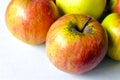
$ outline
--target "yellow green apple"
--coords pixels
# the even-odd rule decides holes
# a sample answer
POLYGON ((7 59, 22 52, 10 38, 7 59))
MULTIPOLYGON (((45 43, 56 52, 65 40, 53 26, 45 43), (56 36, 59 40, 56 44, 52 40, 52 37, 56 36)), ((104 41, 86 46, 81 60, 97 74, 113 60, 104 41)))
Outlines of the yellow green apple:
POLYGON ((23 41, 30 44, 40 44, 44 42, 46 38, 46 35, 49 29, 49 28, 54 21, 59 17, 59 13, 57 8, 53 1, 51 0, 11 0, 11 1, 8 6, 6 12, 6 23, 9 30, 14 36, 23 41))
POLYGON ((81 13, 82 14, 86 14, 95 18, 98 19, 100 18, 106 6, 106 2, 108 1, 104 0, 56 0, 56 4, 59 9, 63 14, 67 14, 72 13, 73 14, 77 14, 81 13))
POLYGON ((102 61, 106 54, 108 46, 108 40, 106 31, 103 28, 99 22, 98 22, 94 19, 86 15, 80 14, 69 14, 65 15, 60 18, 52 24, 48 32, 46 39, 46 49, 47 55, 52 64, 53 64, 59 69, 62 71, 73 74, 79 74, 87 72, 93 69, 94 68, 102 61))
POLYGON ((120 14, 116 13, 112 13, 110 14, 106 17, 105 18, 102 23, 102 25, 106 30, 108 34, 108 44, 109 42, 108 47, 108 56, 115 60, 116 60, 120 61, 120 44, 119 46, 120 40, 120 14))

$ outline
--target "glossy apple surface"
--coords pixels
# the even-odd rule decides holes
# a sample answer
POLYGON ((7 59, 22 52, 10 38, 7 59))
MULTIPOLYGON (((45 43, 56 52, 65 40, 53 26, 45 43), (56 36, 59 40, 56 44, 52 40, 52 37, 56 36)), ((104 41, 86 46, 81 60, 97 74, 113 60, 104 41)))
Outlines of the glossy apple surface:
POLYGON ((96 20, 92 18, 90 19, 88 16, 79 14, 67 14, 60 18, 56 21, 53 23, 48 32, 46 40, 46 51, 50 61, 59 69, 65 72, 73 74, 78 74, 83 73, 89 71, 97 66, 102 60, 106 54, 107 49, 108 45, 107 35, 105 31, 102 27, 96 20))
POLYGON ((9 30, 14 36, 23 41, 30 44, 40 44, 44 42, 45 41, 47 32, 52 23, 59 17, 59 13, 57 9, 57 8, 52 0, 11 0, 11 1, 8 6, 6 12, 6 23, 9 30))
POLYGON ((120 62, 120 44, 119 46, 120 40, 120 15, 116 13, 112 13, 110 14, 103 20, 102 24, 103 26, 106 30, 108 34, 108 44, 109 42, 108 47, 108 57, 109 55, 112 59, 116 60, 119 60, 120 62))
POLYGON ((110 9, 111 12, 115 12, 120 13, 120 0, 110 0, 110 5, 109 3, 110 9))
POLYGON ((106 0, 56 0, 56 4, 62 13, 63 11, 63 14, 69 14, 70 13, 77 14, 75 13, 80 14, 78 13, 82 14, 86 14, 91 16, 97 19, 99 19, 101 16, 105 8, 106 4, 106 0))

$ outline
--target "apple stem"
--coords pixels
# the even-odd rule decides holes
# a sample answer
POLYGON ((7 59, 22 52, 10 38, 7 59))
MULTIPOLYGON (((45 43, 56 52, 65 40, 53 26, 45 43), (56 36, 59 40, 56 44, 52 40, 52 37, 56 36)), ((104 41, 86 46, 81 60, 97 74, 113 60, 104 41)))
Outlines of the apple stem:
POLYGON ((81 32, 83 32, 88 23, 92 18, 90 17, 89 16, 84 24, 83 24, 81 32))

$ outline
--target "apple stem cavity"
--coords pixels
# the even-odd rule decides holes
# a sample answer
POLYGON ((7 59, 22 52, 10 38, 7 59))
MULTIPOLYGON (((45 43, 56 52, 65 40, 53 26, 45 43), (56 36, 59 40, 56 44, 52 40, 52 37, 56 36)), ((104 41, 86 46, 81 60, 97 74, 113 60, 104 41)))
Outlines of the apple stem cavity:
POLYGON ((70 28, 69 30, 72 32, 75 32, 77 34, 83 33, 84 30, 87 25, 92 18, 90 17, 87 18, 87 19, 83 24, 81 29, 79 29, 78 25, 71 22, 69 23, 70 25, 69 24, 70 28))
POLYGON ((89 22, 92 18, 90 17, 88 17, 85 23, 84 23, 80 32, 83 32, 85 28, 89 22))

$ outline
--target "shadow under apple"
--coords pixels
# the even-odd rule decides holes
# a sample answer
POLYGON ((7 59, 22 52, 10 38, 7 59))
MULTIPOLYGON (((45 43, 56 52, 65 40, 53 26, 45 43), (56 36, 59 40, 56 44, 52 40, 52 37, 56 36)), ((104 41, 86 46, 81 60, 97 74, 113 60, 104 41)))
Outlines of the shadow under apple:
MULTIPOLYGON (((106 77, 104 76, 109 77, 111 75, 113 75, 115 78, 114 74, 116 74, 118 72, 120 72, 119 66, 120 68, 120 62, 110 59, 107 55, 104 59, 97 67, 90 71, 86 73, 78 75, 75 76, 78 77, 85 77, 89 78, 89 79, 93 77, 98 77, 103 76, 106 77)), ((116 76, 117 76, 118 75, 116 75, 116 76)))

